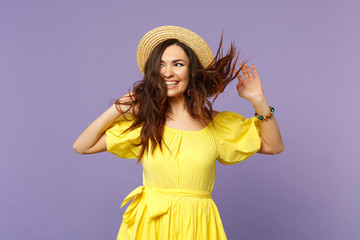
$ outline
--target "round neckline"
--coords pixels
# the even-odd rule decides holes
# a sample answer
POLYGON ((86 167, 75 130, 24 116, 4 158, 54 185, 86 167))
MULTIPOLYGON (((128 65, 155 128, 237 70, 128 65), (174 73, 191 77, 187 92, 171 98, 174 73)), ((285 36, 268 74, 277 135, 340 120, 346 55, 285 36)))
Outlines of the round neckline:
POLYGON ((176 131, 186 133, 199 133, 206 130, 213 121, 220 113, 219 111, 213 118, 212 121, 209 122, 206 126, 199 130, 192 131, 188 130, 177 129, 170 127, 166 125, 163 126, 166 126, 164 127, 173 131, 176 131))
POLYGON ((166 128, 171 130, 174 131, 182 132, 187 133, 199 133, 203 131, 207 128, 208 128, 209 124, 212 122, 208 122, 210 123, 208 124, 203 128, 202 129, 193 131, 187 130, 178 129, 172 128, 166 125, 164 125, 165 127, 166 128))

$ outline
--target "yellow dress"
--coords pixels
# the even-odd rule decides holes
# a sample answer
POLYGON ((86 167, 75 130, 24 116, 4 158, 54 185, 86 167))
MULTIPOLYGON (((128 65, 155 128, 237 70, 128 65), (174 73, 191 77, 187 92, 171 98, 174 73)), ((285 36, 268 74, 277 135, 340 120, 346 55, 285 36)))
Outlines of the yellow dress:
MULTIPOLYGON (((179 239, 204 239, 208 240, 219 239, 227 239, 218 210, 211 197, 215 180, 216 160, 224 164, 234 164, 244 160, 259 150, 261 142, 259 135, 258 119, 254 117, 247 119, 236 113, 226 111, 218 113, 206 127, 198 131, 187 131, 174 129, 164 126, 164 141, 168 147, 164 145, 163 152, 157 147, 153 154, 145 153, 142 161, 143 167, 143 184, 131 192, 125 199, 121 207, 131 201, 124 215, 117 239, 144 239, 148 240, 157 239, 163 240, 168 239, 174 240, 179 239)), ((121 133, 131 125, 130 121, 121 116, 106 132, 106 143, 108 151, 122 158, 137 159, 141 148, 133 145, 139 142, 140 128, 123 134, 121 133)))

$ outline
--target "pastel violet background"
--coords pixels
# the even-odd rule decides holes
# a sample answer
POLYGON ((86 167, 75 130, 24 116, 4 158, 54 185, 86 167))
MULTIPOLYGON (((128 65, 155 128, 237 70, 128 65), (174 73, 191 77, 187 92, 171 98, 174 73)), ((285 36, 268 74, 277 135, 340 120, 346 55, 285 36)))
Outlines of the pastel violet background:
MULTIPOLYGON (((152 28, 164 25, 178 25, 191 29, 204 38, 215 52, 223 30, 226 48, 234 38, 243 56, 258 68, 269 103, 276 107, 276 117, 281 129, 286 148, 282 154, 273 156, 257 154, 250 159, 233 166, 218 165, 216 182, 213 197, 218 207, 229 239, 317 240, 360 239, 359 116, 359 63, 360 47, 359 15, 360 1, 350 1, 175 1, 64 0, 60 1, 36 0, 1 0, 0 5, 0 92, 1 123, 0 166, 0 239, 95 239, 115 239, 119 228, 124 210, 119 208, 124 197, 133 189, 142 184, 141 165, 136 165, 136 161, 120 159, 108 153, 83 156, 72 151, 72 144, 86 126, 109 107, 110 100, 122 96, 141 75, 136 63, 136 47, 143 34, 152 28)), ((234 81, 214 104, 217 110, 232 110, 251 118, 253 111, 252 105, 237 96, 234 81)))

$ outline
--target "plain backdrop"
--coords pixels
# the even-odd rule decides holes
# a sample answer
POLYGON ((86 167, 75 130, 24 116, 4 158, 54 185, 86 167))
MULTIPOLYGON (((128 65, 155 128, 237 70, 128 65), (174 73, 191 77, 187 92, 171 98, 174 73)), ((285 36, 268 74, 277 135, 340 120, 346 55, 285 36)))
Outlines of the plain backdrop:
MULTIPOLYGON (((177 25, 190 29, 204 38, 215 52, 223 31, 225 50, 234 39, 243 59, 247 59, 258 68, 268 101, 276 110, 275 114, 287 149, 279 155, 256 155, 241 163, 230 166, 218 165, 213 198, 218 207, 229 239, 278 240, 360 239, 359 224, 360 220, 359 133, 360 110, 359 105, 360 58, 359 1, 229 1, 184 0, 180 1, 61 0, 0 0, 0 134, 0 239, 84 239, 88 240, 115 239, 125 210, 118 207, 129 192, 141 184, 142 167, 133 160, 120 159, 107 152, 93 155, 80 155, 73 151, 72 144, 85 127, 109 107, 111 101, 125 94, 134 82, 143 78, 136 63, 136 50, 138 42, 147 31, 162 25, 177 25)), ((254 111, 250 103, 238 97, 234 81, 213 105, 217 111, 230 110, 251 118, 254 111)))

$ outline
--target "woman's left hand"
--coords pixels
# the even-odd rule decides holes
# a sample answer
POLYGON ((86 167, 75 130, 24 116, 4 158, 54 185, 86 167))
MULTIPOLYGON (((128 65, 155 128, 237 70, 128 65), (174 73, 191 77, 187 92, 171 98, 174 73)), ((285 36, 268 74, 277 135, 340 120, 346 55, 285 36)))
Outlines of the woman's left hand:
POLYGON ((264 94, 263 89, 257 70, 253 64, 252 67, 254 72, 253 74, 247 63, 246 62, 245 66, 240 65, 241 73, 240 73, 239 69, 234 71, 238 72, 237 77, 239 81, 237 85, 237 89, 239 96, 248 100, 253 103, 253 102, 258 100, 259 99, 264 98, 264 94), (241 74, 242 72, 243 76, 241 74))

